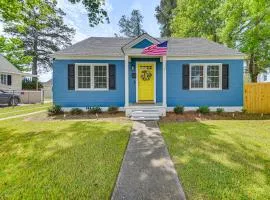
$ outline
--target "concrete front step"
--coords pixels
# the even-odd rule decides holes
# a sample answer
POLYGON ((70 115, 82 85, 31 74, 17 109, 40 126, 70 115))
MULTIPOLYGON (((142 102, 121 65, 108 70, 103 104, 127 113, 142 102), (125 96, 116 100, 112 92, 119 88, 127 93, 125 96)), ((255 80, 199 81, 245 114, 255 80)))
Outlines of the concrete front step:
POLYGON ((141 109, 143 110, 136 110, 132 111, 131 116, 131 120, 138 121, 155 121, 159 120, 160 115, 160 111, 156 109, 145 109, 147 110, 141 109))
POLYGON ((144 112, 134 112, 130 115, 133 117, 138 117, 142 116, 151 117, 158 117, 161 115, 158 113, 144 112))
POLYGON ((146 115, 153 116, 155 113, 157 117, 166 116, 166 107, 160 106, 154 106, 148 105, 150 106, 133 106, 125 107, 126 116, 130 117, 135 116, 148 116, 146 115))
POLYGON ((157 121, 161 118, 157 117, 146 117, 140 116, 142 117, 131 117, 130 119, 134 121, 157 121))

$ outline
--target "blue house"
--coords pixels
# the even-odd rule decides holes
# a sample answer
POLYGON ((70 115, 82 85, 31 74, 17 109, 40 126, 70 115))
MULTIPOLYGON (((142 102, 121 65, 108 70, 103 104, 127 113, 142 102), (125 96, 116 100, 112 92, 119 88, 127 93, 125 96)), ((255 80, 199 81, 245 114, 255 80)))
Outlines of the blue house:
POLYGON ((162 115, 171 110, 178 105, 184 106, 186 110, 193 110, 200 106, 209 106, 212 110, 221 107, 228 111, 232 111, 241 110, 243 103, 243 68, 244 54, 224 46, 201 38, 154 38, 147 34, 144 34, 136 38, 117 38, 91 37, 54 54, 53 69, 53 99, 54 103, 68 109, 76 107, 85 108, 98 106, 104 109, 111 106, 116 106, 125 111, 128 116, 147 110, 155 111, 162 115), (142 53, 143 49, 151 45, 160 43, 166 41, 168 41, 168 51, 166 55, 162 56, 148 56, 142 53))

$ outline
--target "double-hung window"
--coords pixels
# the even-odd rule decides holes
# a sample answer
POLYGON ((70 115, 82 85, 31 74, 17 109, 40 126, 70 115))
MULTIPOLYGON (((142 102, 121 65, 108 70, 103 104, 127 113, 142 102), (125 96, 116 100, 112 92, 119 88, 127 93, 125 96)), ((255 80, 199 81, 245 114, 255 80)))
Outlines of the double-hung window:
POLYGON ((222 88, 221 83, 222 85, 222 64, 191 64, 190 67, 190 89, 197 90, 209 90, 220 89, 222 88))
POLYGON ((76 64, 76 78, 75 83, 77 91, 78 90, 104 90, 108 89, 108 64, 76 64))
POLYGON ((8 79, 6 74, 1 74, 1 84, 4 85, 8 85, 8 80, 6 79, 8 79))

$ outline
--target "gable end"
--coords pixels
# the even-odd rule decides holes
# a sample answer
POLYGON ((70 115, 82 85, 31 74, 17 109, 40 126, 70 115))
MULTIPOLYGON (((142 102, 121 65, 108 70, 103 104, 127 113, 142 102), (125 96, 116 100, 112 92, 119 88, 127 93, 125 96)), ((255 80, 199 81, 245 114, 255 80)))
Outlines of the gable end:
POLYGON ((143 40, 131 47, 132 48, 139 48, 140 49, 145 48, 149 46, 153 45, 153 42, 152 42, 147 39, 143 39, 143 40))

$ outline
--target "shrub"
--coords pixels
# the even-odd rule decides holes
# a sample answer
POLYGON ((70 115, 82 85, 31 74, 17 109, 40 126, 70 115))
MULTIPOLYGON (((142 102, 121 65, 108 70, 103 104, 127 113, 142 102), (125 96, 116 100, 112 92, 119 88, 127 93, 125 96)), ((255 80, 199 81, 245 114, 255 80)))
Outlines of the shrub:
POLYGON ((102 111, 100 107, 90 107, 87 112, 90 114, 95 114, 103 112, 102 111))
POLYGON ((176 106, 174 109, 174 113, 177 114, 183 114, 184 110, 184 107, 182 106, 176 106))
MULTIPOLYGON (((37 82, 37 80, 33 79, 35 80, 31 80, 25 79, 22 81, 22 89, 25 90, 36 90, 37 82)), ((43 87, 43 86, 39 81, 38 83, 38 89, 44 88, 43 87)))
POLYGON ((48 109, 48 115, 51 116, 61 114, 63 113, 62 107, 58 105, 54 105, 49 108, 48 109))
POLYGON ((72 116, 73 115, 79 115, 83 113, 83 110, 79 108, 72 108, 70 112, 72 116))
POLYGON ((242 113, 247 113, 247 109, 243 108, 242 109, 242 113))
POLYGON ((108 112, 112 114, 114 114, 118 112, 119 108, 114 106, 112 106, 108 108, 108 112))
POLYGON ((208 106, 202 106, 198 108, 197 112, 201 113, 202 114, 207 114, 211 111, 210 110, 208 106))
POLYGON ((217 108, 216 112, 218 113, 216 114, 220 114, 224 112, 224 109, 222 108, 217 108))

